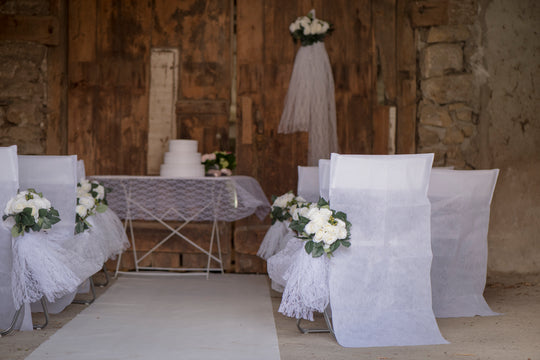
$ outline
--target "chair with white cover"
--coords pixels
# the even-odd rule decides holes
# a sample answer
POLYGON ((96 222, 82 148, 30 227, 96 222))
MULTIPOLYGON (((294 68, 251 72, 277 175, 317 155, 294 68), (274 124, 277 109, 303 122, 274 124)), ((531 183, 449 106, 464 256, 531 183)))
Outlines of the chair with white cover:
POLYGON ((432 259, 430 235, 430 204, 427 197, 429 178, 434 154, 402 155, 344 155, 332 154, 330 176, 330 202, 332 209, 345 212, 351 224, 351 247, 336 252, 329 265, 329 286, 333 328, 338 344, 347 347, 364 347, 442 344, 447 343, 441 335, 432 310, 430 271, 432 259))
POLYGON ((433 254, 433 262, 431 272, 433 299, 433 309, 436 317, 457 317, 499 315, 490 309, 483 296, 486 279, 488 252, 487 239, 489 224, 490 206, 499 170, 462 170, 432 169, 428 194, 431 205, 431 234, 433 254))
MULTIPOLYGON (((16 323, 19 312, 13 301, 11 280, 12 260, 12 239, 10 229, 4 226, 0 226, 0 335, 5 335, 10 333, 15 328, 21 325, 16 323)), ((0 209, 2 209, 2 213, 8 201, 17 194, 18 186, 18 177, 17 146, 11 146, 9 147, 0 147, 0 209)))
MULTIPOLYGON (((286 283, 284 276, 296 252, 302 245, 302 241, 297 239, 294 232, 284 223, 277 223, 272 226, 278 226, 283 229, 279 235, 279 239, 274 254, 267 259, 267 271, 270 278, 272 280, 271 285, 273 289, 282 293, 286 283)), ((298 166, 298 172, 297 195, 303 198, 307 201, 316 203, 319 198, 319 171, 317 166, 298 166)))
MULTIPOLYGON (((100 269, 101 265, 87 261, 81 250, 81 245, 75 238, 74 232, 77 195, 77 156, 38 156, 22 155, 18 157, 19 169, 19 183, 21 189, 33 188, 44 195, 51 203, 54 208, 58 210, 61 221, 53 226, 46 234, 35 234, 43 237, 49 244, 48 249, 54 248, 54 253, 48 254, 49 258, 42 259, 37 255, 30 259, 26 259, 25 254, 21 254, 21 261, 33 262, 46 260, 51 264, 56 264, 64 268, 64 275, 58 270, 51 279, 49 283, 42 284, 40 289, 35 290, 44 291, 49 287, 55 290, 47 298, 47 306, 50 313, 59 313, 74 300, 78 286, 85 280, 100 269)), ((32 311, 39 311, 39 309, 32 303, 32 311)), ((29 302, 29 297, 24 299, 29 302)))

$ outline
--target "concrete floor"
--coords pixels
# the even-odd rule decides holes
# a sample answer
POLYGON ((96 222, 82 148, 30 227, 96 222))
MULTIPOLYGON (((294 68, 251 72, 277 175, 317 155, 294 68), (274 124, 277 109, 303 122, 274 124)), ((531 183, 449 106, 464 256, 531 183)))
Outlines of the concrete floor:
MULTIPOLYGON (((319 359, 364 359, 381 360, 385 359, 408 360, 434 359, 495 360, 540 360, 540 276, 499 276, 489 280, 485 292, 486 299, 493 310, 504 314, 500 316, 464 318, 438 319, 441 334, 451 343, 446 345, 370 348, 342 348, 330 334, 301 334, 296 327, 296 320, 285 317, 277 312, 280 301, 280 293, 271 291, 274 315, 282 360, 319 359)), ((0 360, 22 360, 64 324, 84 309, 84 305, 71 305, 61 313, 51 317, 49 326, 44 330, 28 332, 16 332, 8 336, 0 338, 0 360)), ((305 322, 306 326, 323 326, 324 322, 321 316, 313 324, 305 322)), ((97 288, 98 296, 106 290, 97 288)))

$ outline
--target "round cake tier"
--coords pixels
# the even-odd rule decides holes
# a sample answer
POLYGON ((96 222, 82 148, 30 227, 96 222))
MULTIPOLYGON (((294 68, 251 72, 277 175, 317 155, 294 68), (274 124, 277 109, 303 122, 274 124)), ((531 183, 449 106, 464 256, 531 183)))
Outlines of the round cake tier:
POLYGON ((183 178, 198 177, 205 177, 205 170, 204 165, 199 165, 179 166, 175 164, 162 164, 160 171, 160 176, 165 177, 179 177, 183 178))
POLYGON ((168 152, 164 154, 164 164, 173 164, 186 165, 190 164, 195 165, 201 165, 201 153, 186 153, 172 152, 168 152))
POLYGON ((197 153, 198 149, 198 141, 196 140, 181 139, 177 139, 175 140, 169 140, 169 152, 192 153, 197 153))

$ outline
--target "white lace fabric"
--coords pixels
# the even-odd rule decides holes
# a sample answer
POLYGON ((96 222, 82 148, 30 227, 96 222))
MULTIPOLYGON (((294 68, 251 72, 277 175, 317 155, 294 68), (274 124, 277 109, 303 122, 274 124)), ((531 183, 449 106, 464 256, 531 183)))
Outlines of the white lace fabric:
POLYGON ((284 108, 278 129, 278 133, 309 132, 308 166, 317 166, 319 159, 324 158, 328 159, 333 152, 338 152, 338 147, 334 90, 334 82, 330 62, 323 42, 318 42, 308 46, 301 46, 296 55, 288 91, 284 103, 284 108))
POLYGON ((258 182, 253 178, 245 176, 189 178, 168 178, 156 176, 94 176, 90 179, 96 180, 113 189, 107 196, 109 207, 122 219, 152 220, 156 217, 165 220, 179 220, 192 218, 193 221, 212 221, 216 219, 222 221, 235 221, 254 214, 262 220, 269 213, 270 205, 258 182))

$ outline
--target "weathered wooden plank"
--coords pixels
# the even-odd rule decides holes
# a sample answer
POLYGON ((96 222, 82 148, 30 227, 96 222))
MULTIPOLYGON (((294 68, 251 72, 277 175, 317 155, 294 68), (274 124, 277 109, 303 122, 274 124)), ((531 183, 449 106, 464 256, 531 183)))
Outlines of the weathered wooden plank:
POLYGON ((415 143, 416 125, 416 53, 414 36, 414 32, 409 18, 406 14, 407 9, 412 0, 397 0, 397 70, 397 120, 396 153, 415 153, 416 147, 415 143))
POLYGON ((56 154, 67 154, 68 146, 67 101, 67 45, 68 41, 67 34, 67 7, 66 0, 50 0, 50 12, 53 17, 57 18, 58 28, 62 30, 59 33, 57 46, 50 47, 47 52, 47 107, 48 113, 46 147, 46 153, 51 155, 56 154))
POLYGON ((96 58, 96 1, 70 0, 68 8, 69 12, 68 31, 69 50, 68 55, 68 64, 87 61, 94 61, 96 58))
POLYGON ((448 0, 417 0, 408 2, 407 14, 410 18, 412 28, 431 26, 439 26, 448 24, 449 17, 448 14, 448 0))
POLYGON ((16 15, 10 15, 0 14, 0 40, 25 41, 34 42, 46 45, 50 45, 54 46, 59 45, 61 36, 59 20, 57 16, 38 16, 16 15))
POLYGON ((380 104, 395 104, 396 98, 396 32, 395 23, 396 25, 396 0, 379 0, 372 2, 373 6, 373 21, 376 51, 377 50, 376 54, 380 68, 380 72, 377 76, 382 78, 382 82, 384 86, 384 99, 380 104))
POLYGON ((176 106, 176 112, 179 114, 211 114, 228 115, 229 111, 229 105, 227 100, 222 100, 219 99, 215 100, 181 100, 177 101, 176 106))
POLYGON ((383 155, 388 154, 389 125, 390 106, 375 106, 373 113, 373 154, 378 154, 383 155))

